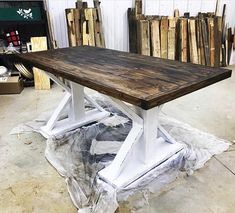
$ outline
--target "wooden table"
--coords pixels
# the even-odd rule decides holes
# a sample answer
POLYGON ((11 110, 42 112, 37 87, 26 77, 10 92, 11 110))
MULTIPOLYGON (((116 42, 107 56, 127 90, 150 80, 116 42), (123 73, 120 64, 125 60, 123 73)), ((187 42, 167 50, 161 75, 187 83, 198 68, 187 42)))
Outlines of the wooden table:
POLYGON ((110 114, 106 111, 87 95, 84 92, 84 87, 88 87, 108 96, 118 108, 130 118, 133 120, 133 126, 123 144, 112 163, 107 167, 99 172, 99 176, 106 181, 117 187, 126 187, 155 167, 160 165, 170 159, 184 150, 184 146, 176 142, 159 123, 158 116, 161 105, 167 102, 227 78, 231 76, 231 70, 203 66, 140 55, 127 53, 113 50, 85 46, 81 47, 68 48, 25 54, 14 55, 12 59, 45 70, 51 79, 67 91, 65 96, 52 115, 46 126, 42 127, 41 132, 45 137, 66 133, 65 132, 101 119, 110 114), (84 111, 84 98, 94 105, 97 109, 87 112, 84 111), (66 106, 69 106, 68 118, 60 120, 61 115, 66 106), (60 76, 66 79, 66 83, 61 82, 56 76, 60 76), (133 104, 132 108, 126 103, 133 104))

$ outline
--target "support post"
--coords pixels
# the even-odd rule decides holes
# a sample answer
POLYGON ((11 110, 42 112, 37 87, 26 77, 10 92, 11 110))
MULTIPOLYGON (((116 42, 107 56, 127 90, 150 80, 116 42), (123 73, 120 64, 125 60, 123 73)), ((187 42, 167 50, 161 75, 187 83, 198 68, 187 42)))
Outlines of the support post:
POLYGON ((152 156, 154 152, 153 147, 153 143, 155 143, 158 136, 157 134, 158 130, 158 119, 159 109, 160 108, 156 107, 149 110, 142 110, 141 115, 142 113, 143 123, 144 121, 143 125, 144 133, 141 138, 140 143, 141 145, 142 155, 140 155, 143 161, 143 163, 147 164, 151 159, 150 159, 152 156))
POLYGON ((80 85, 70 81, 70 85, 71 91, 72 99, 70 107, 69 117, 74 121, 81 119, 83 119, 85 117, 85 113, 84 96, 84 87, 80 85))

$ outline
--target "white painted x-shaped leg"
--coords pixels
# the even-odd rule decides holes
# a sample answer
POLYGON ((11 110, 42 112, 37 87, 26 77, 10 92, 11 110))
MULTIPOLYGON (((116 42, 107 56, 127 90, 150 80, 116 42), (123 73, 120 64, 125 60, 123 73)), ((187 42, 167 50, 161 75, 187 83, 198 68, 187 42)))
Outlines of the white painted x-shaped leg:
POLYGON ((84 87, 78 84, 71 81, 66 81, 67 85, 61 81, 55 76, 49 73, 46 73, 51 79, 65 90, 65 95, 61 102, 60 102, 58 106, 53 113, 45 126, 41 127, 40 133, 47 138, 54 136, 62 135, 69 131, 88 124, 99 120, 110 115, 110 113, 106 111, 100 106, 91 98, 84 93, 84 87), (91 103, 96 109, 85 111, 84 99, 91 103), (67 106, 67 111, 66 109, 67 106))
POLYGON ((176 142, 159 123, 158 116, 160 109, 158 106, 149 110, 145 110, 136 107, 134 111, 129 108, 126 104, 119 100, 112 98, 112 100, 116 107, 120 110, 130 118, 132 119, 133 124, 132 128, 112 163, 108 166, 99 172, 99 177, 109 183, 118 188, 122 188, 126 187, 141 177, 154 168, 170 158, 175 154, 182 150, 185 147, 181 144, 176 142))

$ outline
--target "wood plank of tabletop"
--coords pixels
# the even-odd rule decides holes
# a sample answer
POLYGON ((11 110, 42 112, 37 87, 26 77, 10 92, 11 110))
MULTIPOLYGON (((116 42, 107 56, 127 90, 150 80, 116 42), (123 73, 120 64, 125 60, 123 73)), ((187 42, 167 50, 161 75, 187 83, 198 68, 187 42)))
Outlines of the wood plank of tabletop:
POLYGON ((167 102, 227 78, 231 76, 231 70, 219 68, 215 68, 170 60, 147 56, 107 49, 85 46, 65 48, 34 53, 18 54, 10 56, 11 60, 19 61, 39 68, 67 79, 73 81, 102 93, 127 102, 145 109, 149 109, 167 102))

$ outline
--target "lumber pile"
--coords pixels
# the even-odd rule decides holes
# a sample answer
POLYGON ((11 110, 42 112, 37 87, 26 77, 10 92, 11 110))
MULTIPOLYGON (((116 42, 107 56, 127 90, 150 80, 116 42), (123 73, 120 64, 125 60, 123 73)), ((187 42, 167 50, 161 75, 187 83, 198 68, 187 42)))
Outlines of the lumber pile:
POLYGON ((82 2, 82 0, 77 0, 76 4, 76 8, 73 8, 65 9, 67 24, 68 34, 69 46, 74 47, 72 46, 88 45, 90 46, 105 47, 104 35, 102 25, 101 11, 100 7, 100 3, 98 0, 94 0, 94 8, 88 8, 88 6, 87 2, 82 2))
POLYGON ((142 0, 135 0, 135 8, 128 8, 129 36, 130 52, 135 53, 152 56, 192 63, 205 65, 214 67, 227 66, 230 60, 232 50, 233 40, 232 29, 227 27, 228 26, 225 21, 226 13, 226 5, 224 5, 222 14, 220 17, 217 11, 213 12, 203 13, 199 12, 197 16, 193 17, 188 13, 184 13, 184 16, 179 16, 179 10, 175 9, 173 17, 155 15, 151 16, 145 16, 142 12, 142 0))

